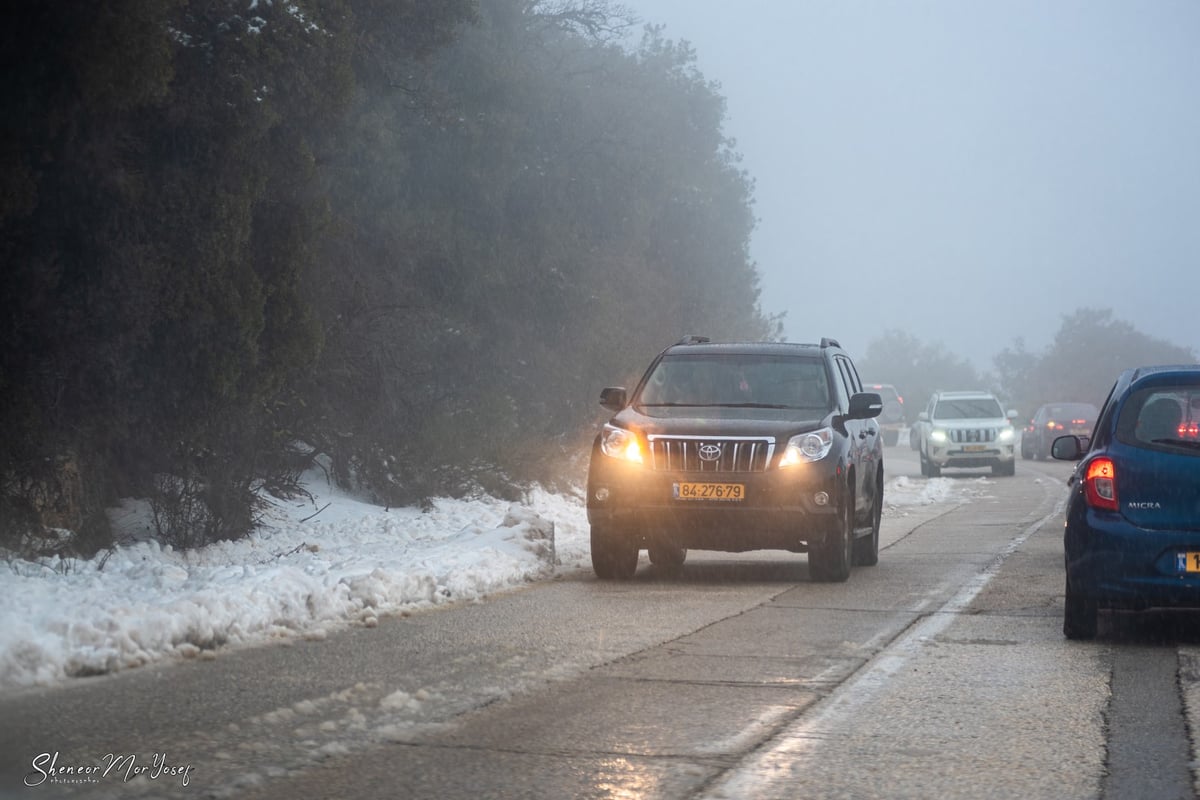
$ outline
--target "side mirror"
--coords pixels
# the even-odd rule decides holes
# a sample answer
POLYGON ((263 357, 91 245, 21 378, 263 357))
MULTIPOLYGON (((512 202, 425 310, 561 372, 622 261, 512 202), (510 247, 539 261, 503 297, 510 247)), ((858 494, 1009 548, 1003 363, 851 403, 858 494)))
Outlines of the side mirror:
POLYGON ((1019 416, 1017 410, 1013 409, 1009 409, 1006 414, 1006 417, 1010 420, 1014 420, 1019 416))
POLYGON ((919 413, 917 418, 919 422, 929 422, 929 416, 928 412, 923 411, 919 413))
POLYGON ((850 399, 849 410, 846 419, 865 419, 877 417, 882 412, 883 404, 880 393, 863 392, 854 394, 850 399))
POLYGON ((607 387, 601 390, 600 399, 600 405, 605 408, 614 412, 619 411, 624 408, 627 402, 627 392, 625 387, 607 387))
POLYGON ((1088 438, 1070 435, 1057 437, 1051 444, 1051 454, 1054 459, 1076 461, 1080 460, 1086 451, 1089 444, 1088 438))

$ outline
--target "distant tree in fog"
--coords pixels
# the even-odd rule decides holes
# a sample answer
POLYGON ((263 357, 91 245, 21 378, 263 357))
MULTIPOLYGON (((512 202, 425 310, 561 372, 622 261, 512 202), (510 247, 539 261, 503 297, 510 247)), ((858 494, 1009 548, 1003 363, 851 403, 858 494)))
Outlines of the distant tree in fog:
POLYGON ((1081 308, 1063 318, 1063 322, 1049 347, 1041 354, 1030 353, 1020 339, 996 356, 995 363, 1002 386, 1025 417, 1031 416, 1039 405, 1049 402, 1064 401, 1089 402, 1101 407, 1119 373, 1127 368, 1157 364, 1195 363, 1196 355, 1190 348, 1181 347, 1143 333, 1126 321, 1115 319, 1111 309, 1081 308))
POLYGON ((905 414, 909 423, 913 422, 935 390, 969 390, 985 388, 981 377, 967 360, 947 351, 941 343, 924 343, 908 332, 893 329, 870 341, 864 357, 858 360, 858 367, 864 382, 894 384, 904 399, 905 414))

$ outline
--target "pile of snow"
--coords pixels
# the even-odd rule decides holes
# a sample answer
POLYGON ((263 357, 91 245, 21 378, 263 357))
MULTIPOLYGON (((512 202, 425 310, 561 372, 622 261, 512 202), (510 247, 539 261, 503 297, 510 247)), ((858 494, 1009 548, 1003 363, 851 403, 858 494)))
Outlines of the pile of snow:
MULTIPOLYGON (((489 498, 435 501, 427 512, 414 508, 385 509, 337 492, 320 473, 306 477, 312 500, 278 501, 260 529, 248 538, 181 553, 146 539, 84 561, 0 561, 0 690, 59 683, 74 676, 106 673, 169 658, 205 657, 224 645, 256 643, 282 637, 323 638, 333 628, 350 624, 374 625, 382 614, 421 610, 453 602, 479 601, 496 592, 549 577, 557 571, 590 568, 586 511, 581 497, 534 490, 519 504, 489 498)), ((889 514, 901 507, 951 502, 965 483, 945 479, 913 480, 900 476, 884 489, 889 514)), ((149 531, 149 516, 144 503, 128 502, 110 512, 114 525, 127 534, 149 531)))

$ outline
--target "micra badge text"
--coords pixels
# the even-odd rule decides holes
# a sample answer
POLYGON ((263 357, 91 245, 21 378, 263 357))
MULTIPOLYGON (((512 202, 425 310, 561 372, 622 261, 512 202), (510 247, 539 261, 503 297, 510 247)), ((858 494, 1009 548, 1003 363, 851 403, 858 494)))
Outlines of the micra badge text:
POLYGON ((101 758, 99 764, 58 764, 60 755, 58 751, 36 755, 32 761, 33 771, 26 775, 24 782, 26 786, 34 787, 47 783, 59 784, 66 783, 94 783, 111 775, 125 781, 141 776, 154 780, 163 777, 179 777, 183 786, 189 786, 193 765, 170 764, 165 753, 154 754, 148 763, 139 763, 137 755, 107 754, 101 758))

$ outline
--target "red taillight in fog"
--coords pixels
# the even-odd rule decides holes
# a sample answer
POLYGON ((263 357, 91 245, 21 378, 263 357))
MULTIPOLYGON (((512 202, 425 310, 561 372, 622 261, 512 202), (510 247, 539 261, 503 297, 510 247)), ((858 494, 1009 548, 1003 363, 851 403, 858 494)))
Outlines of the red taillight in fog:
POLYGON ((1093 508, 1114 511, 1118 510, 1118 500, 1117 496, 1115 466, 1111 459, 1104 457, 1099 457, 1090 462, 1087 468, 1084 484, 1086 502, 1093 508))

